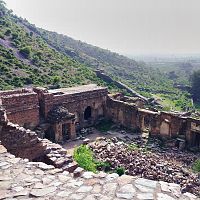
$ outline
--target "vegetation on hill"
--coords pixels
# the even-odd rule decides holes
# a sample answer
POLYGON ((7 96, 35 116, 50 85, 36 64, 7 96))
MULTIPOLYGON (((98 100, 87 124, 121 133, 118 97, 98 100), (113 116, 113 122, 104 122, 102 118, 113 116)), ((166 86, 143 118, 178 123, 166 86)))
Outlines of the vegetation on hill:
POLYGON ((133 60, 121 55, 112 52, 108 50, 105 50, 71 38, 67 36, 53 32, 47 31, 43 29, 40 29, 32 25, 25 21, 23 21, 23 25, 27 27, 43 38, 49 45, 68 56, 81 62, 94 69, 102 69, 108 74, 116 80, 120 81, 126 84, 137 91, 141 94, 147 97, 155 97, 162 100, 161 103, 166 111, 171 109, 178 110, 185 110, 193 108, 190 95, 187 91, 182 91, 179 89, 174 87, 174 81, 169 78, 168 74, 161 72, 159 69, 147 66, 144 62, 138 63, 133 60))
MULTIPOLYGON (((162 72, 158 69, 150 67, 143 62, 139 63, 122 55, 90 45, 63 35, 41 29, 31 24, 27 21, 12 14, 12 12, 5 8, 3 1, 0 1, 0 89, 9 89, 15 87, 21 87, 25 85, 34 85, 47 86, 52 85, 58 87, 65 87, 90 83, 95 83, 108 86, 110 90, 119 90, 115 85, 107 84, 98 78, 92 69, 102 69, 113 78, 126 84, 143 95, 149 97, 155 97, 161 100, 165 110, 175 109, 182 110, 186 110, 193 107, 190 94, 186 91, 182 91, 174 86, 174 81, 170 78, 168 74, 162 72)), ((169 75, 173 76, 173 73, 169 75)))
MULTIPOLYGON (((25 85, 31 85, 48 86, 50 85, 67 87, 77 85, 92 83, 96 83, 102 85, 107 85, 97 77, 95 73, 91 69, 75 60, 65 55, 50 47, 40 36, 35 34, 31 31, 23 26, 21 24, 22 19, 20 19, 16 16, 12 15, 10 11, 6 9, 2 1, 0 3, 0 89, 10 89, 16 87, 21 87, 25 85)), ((112 86, 108 86, 112 89, 117 89, 112 86)))

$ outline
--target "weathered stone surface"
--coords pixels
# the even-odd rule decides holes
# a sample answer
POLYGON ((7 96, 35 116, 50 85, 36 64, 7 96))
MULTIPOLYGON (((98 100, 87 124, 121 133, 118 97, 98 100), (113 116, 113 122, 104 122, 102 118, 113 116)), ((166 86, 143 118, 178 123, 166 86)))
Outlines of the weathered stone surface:
POLYGON ((75 169, 73 173, 74 178, 80 177, 84 171, 84 169, 80 167, 79 167, 75 169))
POLYGON ((65 183, 72 178, 69 177, 69 176, 61 174, 59 174, 58 177, 61 182, 65 183))
POLYGON ((134 179, 134 177, 126 175, 124 175, 120 176, 117 180, 118 184, 120 185, 124 185, 130 183, 132 183, 134 179))
POLYGON ((118 178, 120 176, 116 173, 111 173, 113 174, 109 174, 106 178, 106 181, 110 182, 118 178))
POLYGON ((13 198, 14 197, 26 196, 30 193, 26 190, 22 190, 24 191, 20 191, 18 192, 13 194, 13 198))
POLYGON ((69 196, 69 199, 72 200, 82 200, 85 196, 85 194, 78 193, 80 194, 73 194, 69 196))
POLYGON ((107 196, 115 196, 115 192, 117 188, 117 183, 105 183, 107 184, 103 185, 103 194, 107 196))
POLYGON ((42 197, 47 195, 51 193, 56 191, 57 188, 55 187, 45 187, 47 188, 37 189, 32 189, 30 193, 32 196, 38 197, 42 197))
POLYGON ((132 184, 128 184, 123 186, 116 192, 116 196, 119 198, 129 199, 133 199, 134 195, 135 197, 136 191, 136 190, 132 184))
POLYGON ((67 191, 62 191, 58 193, 57 192, 57 196, 62 197, 67 197, 73 192, 67 191))
POLYGON ((153 193, 138 193, 137 196, 138 199, 141 200, 154 200, 154 198, 153 193))
POLYGON ((163 193, 158 193, 157 195, 157 199, 160 200, 175 200, 175 199, 168 195, 163 193))
POLYGON ((82 175, 83 178, 88 179, 93 178, 95 174, 92 172, 84 172, 82 175))
POLYGON ((87 193, 91 191, 93 187, 91 186, 82 186, 75 192, 82 193, 87 193))
POLYGON ((150 180, 141 178, 140 178, 136 180, 135 179, 135 184, 140 185, 151 188, 156 188, 157 184, 157 182, 155 181, 150 180))
MULTIPOLYGON (((102 173, 98 174, 94 174, 90 172, 86 173, 80 177, 74 178, 73 175, 68 172, 60 170, 52 174, 52 170, 56 170, 56 168, 48 170, 45 165, 44 169, 39 167, 40 163, 22 162, 12 162, 10 169, 0 169, 0 199, 29 199, 33 198, 44 199, 50 199, 85 200, 121 200, 126 199, 149 200, 194 200, 198 199, 196 196, 190 193, 181 194, 179 185, 172 183, 168 183, 149 180, 142 178, 138 178, 125 175, 120 177, 115 174, 106 174, 102 173)), ((0 156, 0 161, 7 162, 9 163, 9 159, 14 159, 9 153, 2 153, 0 156)))
MULTIPOLYGON (((188 192, 184 193, 184 195, 185 196, 192 200, 193 199, 197 199, 197 197, 194 195, 188 192)), ((198 198, 199 199, 200 199, 200 197, 198 198)))

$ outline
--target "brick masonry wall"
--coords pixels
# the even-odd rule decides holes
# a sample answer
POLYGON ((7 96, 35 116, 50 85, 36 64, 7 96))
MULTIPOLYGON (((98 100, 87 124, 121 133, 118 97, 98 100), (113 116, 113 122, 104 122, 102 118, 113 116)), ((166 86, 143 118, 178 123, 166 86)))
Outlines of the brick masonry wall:
POLYGON ((110 97, 107 101, 106 108, 106 117, 112 120, 116 123, 120 123, 122 125, 126 127, 135 129, 136 128, 140 126, 139 117, 139 115, 137 107, 128 103, 123 102, 118 100, 115 100, 111 98, 110 97))
POLYGON ((54 95, 50 93, 44 93, 42 97, 42 94, 41 97, 42 99, 39 100, 43 106, 42 107, 44 110, 41 112, 45 114, 45 117, 47 117, 48 113, 54 106, 63 104, 61 105, 65 106, 69 111, 69 112, 74 113, 78 116, 79 122, 81 126, 84 126, 84 112, 87 107, 90 106, 92 110, 92 117, 94 121, 97 120, 100 115, 104 115, 107 96, 107 89, 99 89, 97 90, 79 93, 71 94, 54 95))
POLYGON ((8 121, 5 111, 2 109, 0 109, 0 144, 4 145, 8 151, 18 157, 23 158, 27 158, 31 161, 40 161, 56 166, 54 167, 62 168, 67 171, 72 172, 77 168, 77 163, 73 161, 72 156, 68 154, 66 150, 62 148, 63 147, 58 144, 52 143, 52 142, 46 139, 40 139, 35 132, 28 129, 23 128, 16 124, 14 124, 8 121))
POLYGON ((190 119, 191 118, 182 117, 177 114, 166 112, 152 112, 148 110, 138 108, 132 104, 118 100, 108 97, 106 107, 106 117, 112 120, 113 122, 118 123, 128 128, 133 128, 131 129, 139 128, 141 130, 145 129, 145 118, 149 122, 148 126, 151 136, 157 136, 165 138, 175 138, 180 136, 185 136, 187 146, 190 147, 195 145, 196 141, 195 142, 196 137, 195 132, 198 132, 200 135, 200 120, 190 119), (198 130, 192 130, 192 123, 194 124, 193 126, 198 130))
POLYGON ((10 123, 12 122, 6 122, 8 123, 1 124, 0 138, 1 142, 8 150, 10 152, 19 157, 26 158, 27 158, 31 160, 41 156, 44 154, 44 150, 45 148, 38 138, 36 133, 30 130, 28 130, 16 124, 10 123))
POLYGON ((1 102, 2 106, 6 111, 8 119, 12 122, 28 128, 32 128, 36 127, 39 123, 39 104, 37 94, 32 92, 28 93, 16 93, 9 95, 2 95, 1 98, 1 102))

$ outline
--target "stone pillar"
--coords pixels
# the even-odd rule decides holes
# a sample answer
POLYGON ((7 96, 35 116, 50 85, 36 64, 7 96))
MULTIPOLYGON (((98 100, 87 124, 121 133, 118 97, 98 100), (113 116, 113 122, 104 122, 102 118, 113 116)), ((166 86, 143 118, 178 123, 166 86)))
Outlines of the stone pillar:
POLYGON ((75 125, 75 121, 72 121, 69 125, 69 135, 70 139, 75 139, 76 137, 76 132, 75 125))
POLYGON ((55 139, 56 142, 62 142, 63 141, 62 130, 62 124, 60 123, 58 123, 54 125, 55 139))

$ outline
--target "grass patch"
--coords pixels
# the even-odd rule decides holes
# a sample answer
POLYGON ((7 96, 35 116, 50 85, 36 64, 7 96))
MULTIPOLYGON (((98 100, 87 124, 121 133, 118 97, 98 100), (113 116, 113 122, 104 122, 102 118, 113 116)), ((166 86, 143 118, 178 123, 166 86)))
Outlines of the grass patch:
POLYGON ((80 145, 80 146, 75 148, 74 152, 74 156, 73 156, 75 160, 79 165, 81 167, 88 171, 93 171, 91 172, 97 173, 98 170, 102 170, 106 172, 110 171, 110 163, 106 162, 99 161, 94 159, 94 155, 91 149, 85 145, 80 145))
POLYGON ((197 159, 194 163, 192 167, 193 171, 196 172, 200 172, 200 159, 197 159))
POLYGON ((95 162, 93 153, 91 149, 85 145, 80 145, 79 147, 75 148, 74 153, 74 158, 75 160, 79 165, 81 167, 88 171, 91 171, 95 173, 97 172, 97 166, 95 162))

